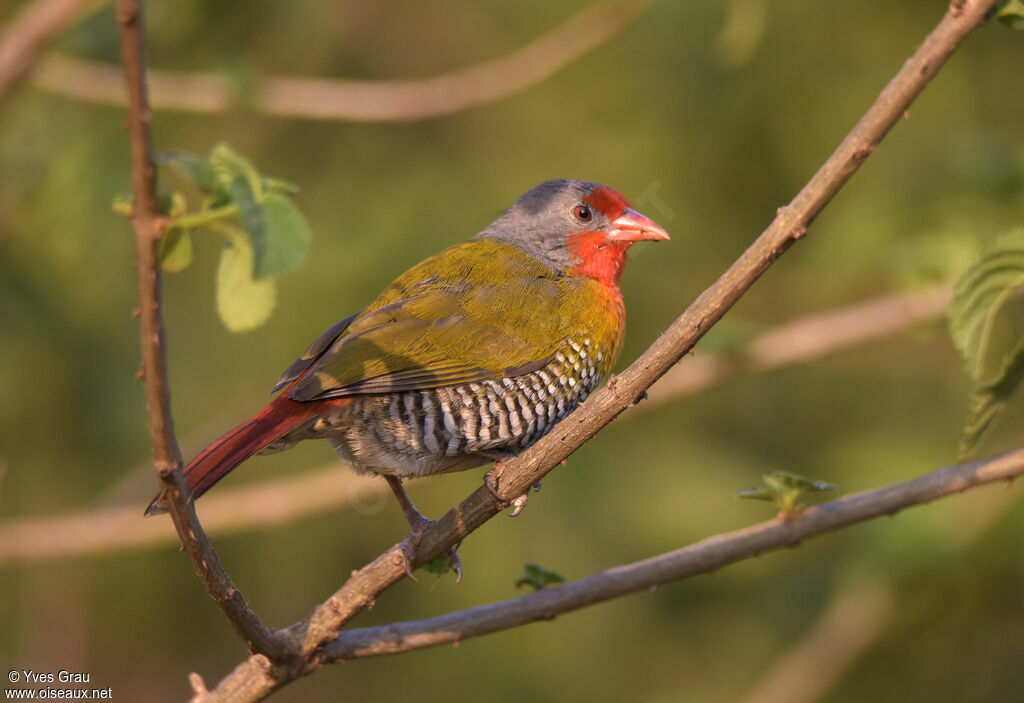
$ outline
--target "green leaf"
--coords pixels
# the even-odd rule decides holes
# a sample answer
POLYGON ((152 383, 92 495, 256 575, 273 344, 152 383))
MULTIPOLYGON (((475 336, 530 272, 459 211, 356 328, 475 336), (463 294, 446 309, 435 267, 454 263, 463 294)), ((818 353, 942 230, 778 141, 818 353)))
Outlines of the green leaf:
POLYGON ((259 206, 263 219, 266 224, 266 243, 262 258, 257 261, 256 276, 279 276, 294 270, 304 261, 312 239, 312 233, 307 220, 288 197, 274 192, 268 192, 259 206))
POLYGON ((251 331, 261 325, 268 319, 276 304, 276 283, 274 279, 254 280, 252 275, 254 255, 248 241, 240 232, 235 231, 230 241, 222 251, 216 277, 216 299, 218 313, 226 327, 233 332, 251 331))
POLYGON ((300 192, 300 187, 296 184, 290 182, 279 178, 264 176, 262 184, 264 191, 271 193, 277 193, 283 195, 293 195, 300 192))
POLYGON ((263 198, 263 177, 252 162, 235 151, 225 143, 219 143, 212 149, 209 161, 218 174, 219 181, 224 188, 230 190, 237 177, 242 176, 247 181, 254 200, 258 202, 263 198))
POLYGON ((247 178, 240 174, 232 180, 230 189, 255 254, 253 274, 256 279, 283 275, 298 267, 304 259, 312 239, 312 234, 307 221, 289 198, 278 193, 266 192, 261 203, 257 201, 247 178))
POLYGON ((738 498, 747 499, 760 500, 768 502, 776 502, 778 497, 777 492, 765 486, 754 486, 745 488, 737 491, 736 495, 738 498))
POLYGON ((1004 358, 1009 349, 992 348, 994 324, 998 314, 1012 293, 1024 283, 1024 228, 1007 233, 997 238, 984 247, 977 260, 956 282, 949 314, 949 330, 953 342, 963 358, 969 375, 977 385, 989 385, 999 382, 1006 365, 1004 358))
POLYGON ((981 441, 1002 413, 1011 397, 1024 377, 1024 335, 1014 349, 1005 356, 1002 372, 992 382, 976 386, 972 393, 968 408, 968 414, 958 448, 958 461, 966 461, 974 456, 981 441))
POLYGON ((535 563, 526 563, 524 566, 524 575, 515 581, 515 586, 519 588, 527 584, 535 590, 540 590, 551 584, 562 583, 566 580, 562 575, 556 572, 545 568, 535 563))
POLYGON ((254 252, 254 263, 253 274, 255 278, 262 278, 255 272, 260 265, 267 247, 267 224, 252 188, 249 179, 243 174, 239 173, 234 176, 229 185, 231 196, 238 208, 243 227, 254 252))
POLYGON ((786 471, 775 471, 762 476, 763 486, 746 488, 737 492, 737 498, 761 500, 774 503, 780 512, 788 515, 800 510, 805 506, 799 501, 804 493, 828 491, 837 488, 834 484, 815 480, 786 471))
POLYGON ((996 16, 1001 23, 1010 28, 1017 30, 1024 30, 1024 0, 1003 0, 996 6, 996 16))
POLYGON ((180 228, 171 228, 160 238, 158 254, 161 268, 170 273, 180 272, 189 266, 193 257, 193 246, 190 231, 180 228))
POLYGON ((226 196, 226 190, 219 177, 217 169, 207 160, 197 155, 183 151, 171 151, 160 156, 159 162, 168 165, 185 180, 196 185, 203 194, 219 199, 226 196))

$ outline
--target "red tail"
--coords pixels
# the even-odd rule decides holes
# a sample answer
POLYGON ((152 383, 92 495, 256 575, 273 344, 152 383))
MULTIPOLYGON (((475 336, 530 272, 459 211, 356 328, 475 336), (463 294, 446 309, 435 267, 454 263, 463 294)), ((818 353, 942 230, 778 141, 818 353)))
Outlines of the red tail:
MULTIPOLYGON (((293 400, 282 394, 249 420, 218 439, 190 462, 183 472, 193 499, 200 497, 217 482, 240 464, 273 442, 314 417, 321 409, 325 401, 302 402, 293 400)), ((167 512, 161 503, 162 494, 155 497, 144 514, 148 516, 167 512)))

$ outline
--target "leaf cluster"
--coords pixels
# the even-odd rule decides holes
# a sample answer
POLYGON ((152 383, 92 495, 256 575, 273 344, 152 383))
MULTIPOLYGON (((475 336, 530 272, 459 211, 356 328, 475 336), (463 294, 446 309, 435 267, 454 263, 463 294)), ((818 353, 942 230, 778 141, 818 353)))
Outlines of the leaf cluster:
MULTIPOLYGON (((186 196, 177 190, 160 196, 161 211, 168 217, 168 226, 160 241, 159 254, 161 269, 171 273, 181 272, 192 263, 194 254, 193 236, 196 232, 208 231, 220 234, 224 239, 215 280, 216 309, 224 325, 232 332, 245 332, 257 328, 269 318, 276 304, 277 279, 298 267, 305 260, 312 238, 311 227, 290 196, 298 192, 298 187, 290 182, 262 174, 252 162, 223 142, 215 146, 207 158, 183 151, 168 152, 157 160, 196 188, 200 196, 198 206, 191 210, 186 196)), ((130 202, 115 202, 115 211, 130 215, 130 202)))

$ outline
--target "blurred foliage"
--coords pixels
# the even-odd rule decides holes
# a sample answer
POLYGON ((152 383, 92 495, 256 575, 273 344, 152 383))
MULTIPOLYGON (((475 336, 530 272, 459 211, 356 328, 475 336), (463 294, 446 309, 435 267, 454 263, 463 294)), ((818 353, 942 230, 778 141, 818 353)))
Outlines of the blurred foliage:
MULTIPOLYGON (((227 328, 234 332, 249 332, 262 325, 274 310, 277 297, 276 279, 303 264, 312 239, 309 225, 290 197, 298 192, 298 186, 260 173, 253 163, 222 142, 214 146, 208 160, 184 151, 171 151, 159 158, 198 190, 201 198, 198 208, 190 213, 183 194, 177 191, 164 195, 169 204, 164 211, 169 219, 166 232, 161 241, 160 259, 163 270, 176 274, 189 266, 193 256, 192 234, 195 230, 208 229, 227 238, 219 260, 216 278, 217 312, 227 328)), ((130 206, 120 201, 115 204, 115 211, 126 216, 131 214, 130 206)))
POLYGON ((979 253, 977 261, 960 276, 956 283, 949 313, 949 325, 952 341, 964 359, 967 372, 974 384, 967 418, 959 447, 959 457, 965 459, 974 455, 982 438, 1005 408, 1024 376, 1024 310, 1018 297, 1011 298, 1024 284, 1024 229, 1017 229, 994 239, 979 253))
MULTIPOLYGON (((806 0, 659 3, 613 41, 523 94, 448 117, 401 125, 284 120, 243 110, 214 115, 156 112, 153 121, 156 150, 205 154, 224 140, 262 169, 302 186, 294 199, 316 234, 304 265, 277 285, 277 312, 255 333, 227 334, 210 296, 223 241, 194 236, 190 267, 163 280, 176 427, 188 456, 259 407, 280 371, 324 328, 358 309, 411 264, 480 230, 527 188, 552 177, 577 177, 610 183, 671 232, 671 244, 634 247, 622 284, 630 318, 623 367, 740 253, 818 167, 944 11, 946 3, 871 1, 843 8, 806 0)), ((1023 506, 1018 486, 977 491, 690 580, 536 625, 443 648, 331 667, 274 694, 275 701, 408 699, 410 681, 423 702, 478 698, 497 701, 735 701, 777 663, 845 584, 866 579, 890 585, 899 604, 881 636, 826 693, 823 700, 1007 701, 1024 689, 1019 654, 1024 648, 1023 506)), ((463 583, 399 583, 354 625, 420 618, 513 596, 523 563, 556 564, 568 580, 751 523, 750 506, 733 499, 733 490, 779 468, 832 481, 851 492, 904 479, 953 461, 970 382, 940 323, 797 368, 736 380, 650 413, 641 405, 607 428, 546 480, 545 489, 516 520, 496 518, 462 545, 463 583)), ((0 103, 0 388, 0 520, 125 502, 142 510, 155 488, 138 366, 132 234, 108 204, 130 184, 123 110, 57 98, 24 83, 0 103)), ((970 263, 972 246, 952 245, 941 255, 925 254, 935 236, 977 243, 1020 226, 1024 209, 1024 91, 1020 91, 1021 35, 993 23, 971 37, 802 240, 729 313, 734 329, 757 329, 906 284, 923 259, 941 275, 956 275, 970 263)), ((153 67, 227 73, 247 92, 269 73, 364 79, 423 77, 507 55, 589 3, 332 1, 224 3, 182 0, 148 4, 149 54, 153 67)), ((0 660, 25 669, 87 671, 118 700, 179 701, 188 697, 185 673, 199 670, 212 685, 247 653, 176 549, 166 549, 0 568, 0 660)), ((346 509, 214 540, 220 556, 253 607, 274 627, 302 618, 359 566, 406 534, 401 512, 391 502, 377 515, 346 509)), ((58 50, 116 63, 120 53, 110 8, 96 13, 57 41, 58 50)), ((224 482, 235 486, 332 461, 327 443, 308 443, 284 454, 254 459, 224 482)), ((480 485, 480 471, 411 484, 415 504, 435 517, 480 485)), ((986 450, 1020 445, 1023 412, 1012 403, 986 450)), ((160 172, 164 193, 177 184, 160 172)))

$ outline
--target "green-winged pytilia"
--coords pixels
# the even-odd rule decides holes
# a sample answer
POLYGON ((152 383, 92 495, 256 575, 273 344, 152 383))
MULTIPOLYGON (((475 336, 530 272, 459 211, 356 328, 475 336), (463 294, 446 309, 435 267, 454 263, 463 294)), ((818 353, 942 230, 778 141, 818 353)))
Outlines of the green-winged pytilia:
MULTIPOLYGON (((574 180, 552 180, 531 189, 482 232, 410 268, 361 311, 329 327, 283 374, 273 390, 285 390, 252 418, 211 444, 183 472, 193 498, 198 498, 230 471, 256 453, 285 449, 304 439, 326 438, 354 471, 386 477, 415 531, 426 522, 406 498, 400 480, 467 469, 519 452, 541 438, 588 396, 610 372, 622 346, 626 311, 618 284, 629 247, 636 241, 669 239, 663 227, 632 209, 617 191, 604 185, 574 180)), ((147 515, 165 511, 160 495, 150 504, 147 515)))

